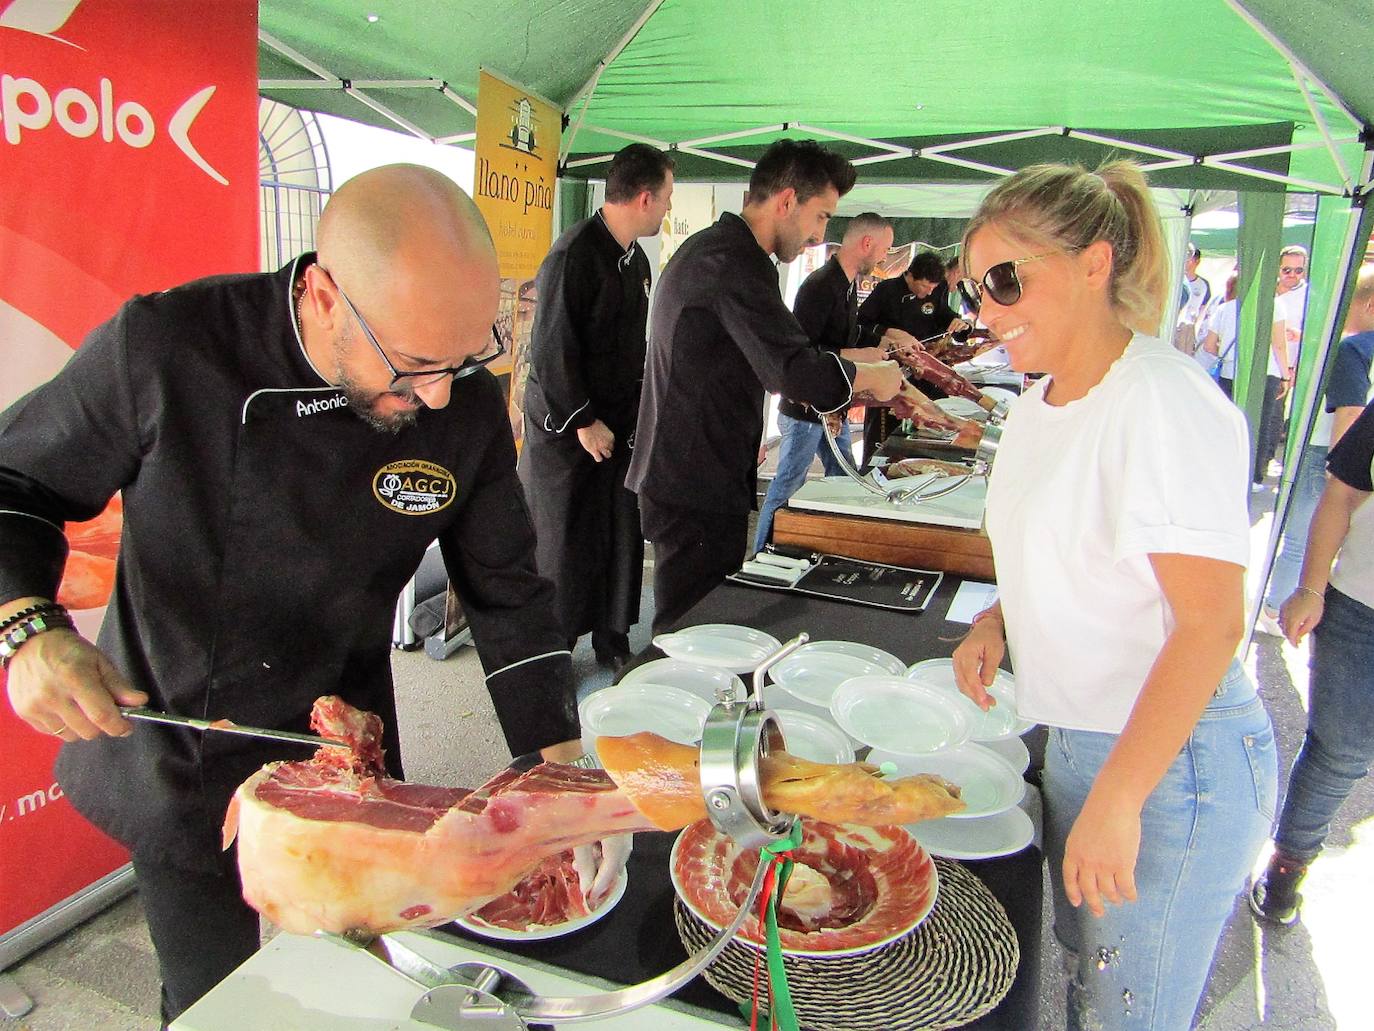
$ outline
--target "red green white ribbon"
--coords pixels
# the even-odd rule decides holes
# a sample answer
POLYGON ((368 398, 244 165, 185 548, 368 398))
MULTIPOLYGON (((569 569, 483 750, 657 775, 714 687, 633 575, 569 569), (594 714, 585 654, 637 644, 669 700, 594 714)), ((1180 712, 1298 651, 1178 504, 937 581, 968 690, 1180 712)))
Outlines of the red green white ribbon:
MULTIPOLYGON (((793 823, 788 836, 761 848, 760 862, 769 864, 759 899, 760 918, 765 928, 766 955, 768 975, 766 985, 768 996, 769 1031, 800 1031, 785 973, 776 912, 777 902, 782 896, 794 864, 792 854, 802 841, 802 825, 799 817, 793 823)), ((753 997, 750 1015, 750 1031, 758 1031, 762 955, 756 953, 755 960, 753 997)))

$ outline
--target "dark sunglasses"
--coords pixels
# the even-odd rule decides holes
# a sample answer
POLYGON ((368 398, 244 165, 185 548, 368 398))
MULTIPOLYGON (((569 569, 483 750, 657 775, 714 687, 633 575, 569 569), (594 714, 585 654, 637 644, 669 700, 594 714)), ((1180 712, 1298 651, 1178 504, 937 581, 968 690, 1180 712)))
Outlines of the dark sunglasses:
POLYGON ((1281 267, 1279 270, 1281 274, 1285 274, 1289 275, 1296 274, 1301 274, 1305 272, 1305 267, 1281 267))
POLYGON ((1022 285, 1018 273, 1019 265, 1047 257, 1048 253, 1030 256, 1000 263, 990 267, 980 282, 968 277, 960 279, 957 286, 964 301, 973 310, 980 310, 984 292, 1000 305, 1008 306, 1018 302, 1022 295, 1022 285))
POLYGON ((426 386, 439 381, 445 377, 462 378, 474 373, 502 356, 506 349, 495 326, 491 326, 491 340, 482 352, 465 358, 459 366, 445 368, 410 371, 399 371, 389 358, 365 320, 328 270, 317 264, 317 268, 328 276, 366 336, 392 375, 391 388, 405 380, 410 388, 426 386))

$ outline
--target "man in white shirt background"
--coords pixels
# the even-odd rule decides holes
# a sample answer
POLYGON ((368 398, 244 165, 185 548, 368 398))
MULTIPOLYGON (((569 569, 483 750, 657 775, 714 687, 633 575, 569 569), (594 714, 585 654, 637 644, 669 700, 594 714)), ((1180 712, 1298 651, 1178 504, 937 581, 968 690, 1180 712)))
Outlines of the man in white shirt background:
POLYGON ((1193 355, 1203 332, 1199 322, 1207 312, 1212 296, 1211 284, 1197 272, 1201 259, 1200 249, 1190 241, 1186 251, 1181 289, 1179 314, 1177 318, 1174 341, 1175 347, 1189 355, 1193 355))

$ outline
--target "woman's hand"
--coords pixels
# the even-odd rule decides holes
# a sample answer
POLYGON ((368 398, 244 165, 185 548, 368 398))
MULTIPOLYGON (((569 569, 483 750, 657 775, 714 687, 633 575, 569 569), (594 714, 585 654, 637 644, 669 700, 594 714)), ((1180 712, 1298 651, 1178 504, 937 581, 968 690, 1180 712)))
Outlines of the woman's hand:
POLYGON ((1324 599, 1322 595, 1305 588, 1300 587, 1295 589, 1281 607, 1279 618, 1279 623, 1289 643, 1296 647, 1306 635, 1317 627, 1324 615, 1324 599))
POLYGON ((993 683, 1000 663, 1006 652, 1003 622, 999 613, 991 613, 975 623, 968 635, 953 653, 953 666, 957 685, 962 693, 986 712, 997 703, 987 690, 993 683))
POLYGON ((1105 913, 1104 901, 1117 905, 1137 899, 1134 871, 1140 847, 1141 827, 1139 809, 1127 803, 1111 800, 1094 785, 1067 838, 1062 870, 1066 897, 1073 906, 1078 907, 1086 903, 1090 912, 1100 919, 1105 913))

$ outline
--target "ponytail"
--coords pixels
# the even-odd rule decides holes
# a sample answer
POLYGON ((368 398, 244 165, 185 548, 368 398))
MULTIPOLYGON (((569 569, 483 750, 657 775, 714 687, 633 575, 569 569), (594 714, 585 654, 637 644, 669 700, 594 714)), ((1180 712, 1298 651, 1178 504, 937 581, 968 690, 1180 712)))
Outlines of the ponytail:
POLYGON ((1107 162, 1094 173, 1078 165, 1045 164, 1029 166, 997 185, 985 198, 965 231, 961 253, 967 254, 967 244, 976 231, 994 223, 1027 242, 1075 253, 1102 239, 1111 244, 1113 259, 1110 298, 1120 318, 1129 328, 1154 337, 1159 334, 1167 293, 1167 260, 1160 221, 1143 174, 1135 164, 1125 161, 1107 162))

